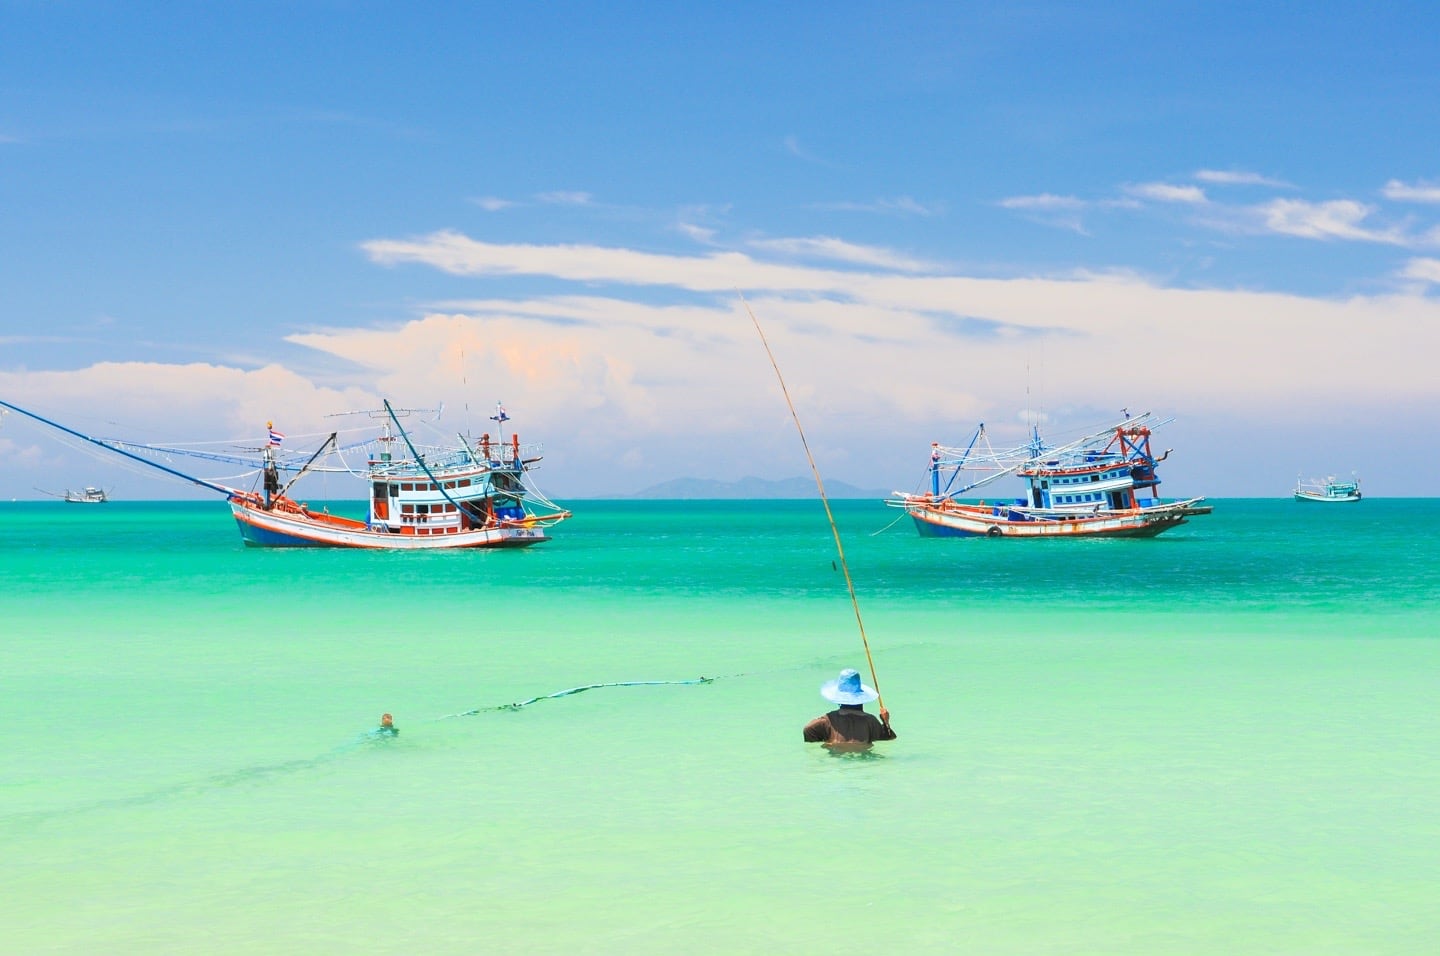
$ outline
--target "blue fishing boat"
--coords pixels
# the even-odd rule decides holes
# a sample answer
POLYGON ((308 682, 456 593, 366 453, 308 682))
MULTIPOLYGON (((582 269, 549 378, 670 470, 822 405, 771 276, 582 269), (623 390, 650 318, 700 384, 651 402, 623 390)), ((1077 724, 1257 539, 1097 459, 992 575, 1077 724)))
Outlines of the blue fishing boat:
POLYGON ((387 400, 383 409, 342 414, 367 417, 379 423, 355 430, 379 433, 342 445, 337 431, 329 434, 312 454, 284 449, 285 436, 268 422, 266 438, 256 446, 228 450, 152 445, 89 436, 7 402, 1 406, 120 455, 224 495, 246 544, 265 547, 334 547, 397 550, 426 550, 484 547, 523 547, 549 540, 549 529, 572 514, 541 495, 527 475, 540 461, 539 446, 522 445, 516 432, 505 438, 502 425, 510 418, 501 405, 494 416, 499 433, 493 441, 488 433, 473 441, 462 436, 447 446, 417 444, 399 422, 418 410, 393 408, 387 400), (364 478, 368 491, 367 515, 363 520, 332 514, 325 508, 316 509, 292 496, 291 488, 303 475, 328 472, 364 478), (234 487, 188 474, 163 463, 180 456, 243 467, 253 483, 250 488, 234 487))
POLYGON ((910 514, 921 536, 1048 538, 1061 537, 1152 537, 1213 510, 1202 497, 1166 501, 1159 497, 1157 467, 1171 452, 1155 456, 1150 446, 1153 424, 1148 411, 1058 447, 1048 447, 1034 427, 1026 444, 996 452, 990 444, 983 422, 963 449, 933 444, 928 468, 929 490, 923 493, 897 493, 887 503, 910 514), (968 501, 960 497, 1013 474, 1026 482, 1026 496, 992 503, 968 501))
POLYGON ((1293 493, 1294 499, 1298 501, 1325 503, 1351 503, 1360 501, 1362 497, 1359 479, 1354 477, 1349 481, 1337 480, 1333 475, 1322 479, 1297 479, 1297 485, 1293 493))

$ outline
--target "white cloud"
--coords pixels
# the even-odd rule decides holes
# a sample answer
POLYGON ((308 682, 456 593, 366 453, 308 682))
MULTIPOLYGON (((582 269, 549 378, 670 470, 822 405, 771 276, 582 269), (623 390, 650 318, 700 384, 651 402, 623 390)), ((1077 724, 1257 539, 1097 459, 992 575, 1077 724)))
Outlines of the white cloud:
MULTIPOLYGON (((1344 393, 1347 410, 1382 421, 1386 407, 1440 407, 1440 380, 1431 373, 1432 349, 1416 348, 1417 333, 1440 328, 1440 302, 1416 292, 1333 301, 1294 295, 1163 287, 1128 274, 988 279, 953 273, 919 275, 791 266, 739 253, 661 255, 622 248, 481 243, 455 232, 411 240, 378 239, 364 246, 377 263, 415 263, 463 276, 526 275, 575 284, 576 294, 487 298, 449 304, 386 328, 323 328, 288 337, 326 365, 329 386, 275 364, 251 371, 212 365, 108 364, 67 372, 0 371, 0 395, 20 395, 64 421, 102 409, 158 440, 250 435, 272 418, 291 436, 331 428, 325 413, 372 406, 381 394, 415 406, 445 402, 455 428, 464 428, 467 402, 481 430, 489 403, 503 397, 525 436, 547 443, 542 487, 624 492, 685 474, 737 480, 759 459, 776 478, 805 472, 771 369, 734 291, 741 288, 762 323, 826 474, 851 482, 905 487, 921 471, 929 440, 955 438, 982 420, 996 423, 996 443, 1025 437, 1013 410, 1025 407, 1032 375, 1050 397, 1111 412, 1122 407, 1179 410, 1192 421, 1239 420, 1262 407, 1270 419, 1300 421, 1344 393)), ((1440 260, 1415 259, 1405 273, 1431 283, 1440 275, 1440 260)), ((832 250, 868 248, 833 238, 832 250)), ((1205 457, 1191 446, 1191 468, 1205 457)))
POLYGON ((1413 279, 1435 284, 1440 284, 1440 259, 1428 258, 1414 258, 1407 262, 1401 273, 1402 277, 1409 279, 1413 279))
POLYGON ((512 201, 496 197, 488 197, 479 197, 472 200, 475 204, 488 211, 499 211, 517 205, 512 201))
POLYGON ((458 275, 539 275, 585 282, 606 282, 646 286, 668 286, 702 292, 728 292, 737 288, 784 290, 805 290, 820 287, 835 291, 856 280, 850 275, 761 262, 739 252, 717 252, 698 257, 650 253, 619 248, 575 245, 512 245, 481 242, 452 231, 444 231, 414 240, 373 240, 362 245, 373 261, 386 265, 407 262, 424 264, 458 275))
POLYGON ((1073 196, 1064 196, 1047 193, 1035 195, 1011 197, 1000 200, 998 204, 1003 208, 1034 211, 1075 210, 1082 210, 1088 206, 1088 202, 1073 196))
POLYGON ((1339 239, 1405 245, 1410 241, 1400 230, 1394 228, 1378 229, 1367 228, 1363 224, 1374 212, 1373 207, 1351 200, 1338 200, 1316 203, 1299 200, 1278 199, 1254 208, 1265 230, 1280 234, 1322 240, 1339 239))
POLYGON ((1132 184, 1124 187, 1127 193, 1138 198, 1164 202, 1195 204, 1202 204, 1208 201, 1202 188, 1191 185, 1177 185, 1159 182, 1132 184))
POLYGON ((579 191, 551 191, 538 194, 534 198, 540 202, 555 205, 567 205, 584 206, 591 205, 593 201, 591 193, 579 191))
POLYGON ((879 199, 869 202, 838 202, 813 204, 810 208, 839 211, 875 213, 887 215, 910 215, 924 217, 938 216, 944 212, 944 204, 938 203, 924 204, 906 195, 890 199, 879 199))
POLYGON ((713 229, 682 221, 676 224, 676 230, 699 243, 707 245, 712 245, 717 232, 713 229))
POLYGON ((805 162, 833 168, 834 164, 823 159, 811 153, 800 144, 798 137, 792 134, 784 137, 782 141, 783 147, 787 153, 805 162))
POLYGON ((1425 203, 1440 203, 1440 185, 1421 181, 1414 184, 1407 184, 1393 179, 1388 181, 1382 191, 1385 197, 1392 200, 1425 203))
POLYGON ((1087 234, 1080 214, 1092 204, 1076 197, 1045 193, 1036 195, 1008 197, 997 202, 1000 207, 1021 212, 1029 219, 1049 226, 1075 232, 1082 235, 1087 234))
MULTIPOLYGON (((648 428, 669 407, 674 423, 765 416, 764 377, 748 380, 752 352, 729 289, 762 290, 749 296, 791 378, 836 420, 858 426, 871 415, 913 421, 944 415, 978 415, 1011 397, 1020 405, 1017 385, 1036 341, 1062 342, 1065 361, 1047 369, 1049 393, 1077 396, 1117 407, 1147 400, 1240 412, 1255 405, 1302 405, 1343 389, 1349 394, 1440 398, 1440 388, 1426 370, 1428 359, 1411 346, 1415 321, 1440 323, 1440 305, 1418 297, 1375 297, 1336 302, 1275 294, 1162 288, 1130 276, 1105 275, 1068 279, 980 279, 957 275, 871 275, 779 266, 736 254, 672 258, 619 249, 467 245, 452 236, 433 249, 386 241, 370 244, 381 261, 403 248, 442 269, 480 275, 519 264, 550 277, 717 292, 714 305, 678 308, 644 305, 623 296, 475 303, 453 322, 475 323, 475 349, 490 338, 517 366, 494 370, 497 375, 533 374, 531 393, 557 389, 557 409, 590 394, 625 393, 627 415, 643 408, 648 428), (1135 329, 1145 329, 1145 352, 1166 360, 1131 364, 1122 380, 1097 380, 1092 373, 1133 348, 1135 329), (1215 389, 1213 368, 1231 369, 1225 390, 1215 389), (956 357, 964 357, 965 383, 955 387, 956 357), (1344 331, 1366 327, 1366 337, 1345 336, 1344 331), (724 414, 716 411, 717 395, 727 395, 724 414)), ((415 363, 401 344, 414 331, 362 332, 338 330, 302 341, 352 360, 394 367, 415 363), (368 342, 364 356, 347 350, 360 341, 368 342)))
POLYGON ((932 263, 899 254, 887 249, 853 244, 833 237, 808 237, 804 238, 784 238, 752 241, 750 245, 755 248, 784 255, 833 260, 908 272, 921 272, 934 271, 937 267, 932 263))
POLYGON ((1203 169, 1195 172, 1195 178, 1199 181, 1219 185, 1254 185, 1281 188, 1290 188, 1290 184, 1280 180, 1267 177, 1257 173, 1237 170, 1215 170, 1203 169))

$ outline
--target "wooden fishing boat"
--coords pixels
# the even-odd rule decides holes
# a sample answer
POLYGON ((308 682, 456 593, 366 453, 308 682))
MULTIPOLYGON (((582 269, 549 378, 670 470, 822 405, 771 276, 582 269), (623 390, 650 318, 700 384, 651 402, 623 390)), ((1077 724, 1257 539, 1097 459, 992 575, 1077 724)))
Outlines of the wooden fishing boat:
POLYGON ((1054 449, 1045 445, 1035 427, 1027 444, 997 453, 990 445, 983 422, 963 450, 932 444, 928 493, 897 493, 887 503, 910 514, 921 536, 1046 538, 1067 537, 1152 537, 1214 510, 1200 497, 1166 501, 1158 496, 1157 466, 1170 452, 1155 457, 1150 450, 1151 413, 1143 413, 1054 449), (991 503, 962 500, 961 496, 1013 474, 1028 483, 1025 497, 991 503))
POLYGON ((540 460, 538 445, 522 445, 516 433, 505 440, 502 427, 509 418, 502 405, 492 417, 501 433, 494 441, 487 432, 474 442, 461 436, 450 445, 417 445, 399 421, 418 410, 393 408, 387 400, 382 410, 342 413, 379 420, 379 434, 342 446, 333 431, 310 456, 282 450, 286 437, 267 422, 267 439, 257 447, 228 451, 152 445, 92 437, 3 401, 2 406, 103 448, 224 495, 246 544, 267 547, 331 547, 397 550, 426 550, 484 547, 523 547, 549 540, 549 529, 572 514, 543 497, 527 477, 540 460), (368 487, 366 516, 363 520, 329 513, 328 508, 314 508, 290 495, 292 485, 303 475, 328 472, 363 477, 368 487), (255 483, 249 488, 234 487, 184 473, 157 460, 179 455, 245 467, 255 483), (363 456, 364 466, 348 464, 349 459, 363 456))
POLYGON ((1362 499, 1359 479, 1352 477, 1351 481, 1339 481, 1333 475, 1322 479, 1297 479, 1297 485, 1293 493, 1294 499, 1298 501, 1326 503, 1346 503, 1357 502, 1362 499))

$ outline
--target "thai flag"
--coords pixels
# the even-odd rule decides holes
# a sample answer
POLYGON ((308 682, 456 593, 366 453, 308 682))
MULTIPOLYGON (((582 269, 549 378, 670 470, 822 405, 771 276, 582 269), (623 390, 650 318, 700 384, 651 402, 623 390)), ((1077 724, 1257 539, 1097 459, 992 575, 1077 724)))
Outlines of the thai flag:
POLYGON ((278 432, 273 426, 268 426, 269 447, 277 447, 281 445, 285 437, 283 433, 278 432))
POLYGON ((510 418, 503 407, 503 403, 497 403, 497 410, 495 415, 490 416, 490 420, 495 420, 497 424, 502 423, 510 418))

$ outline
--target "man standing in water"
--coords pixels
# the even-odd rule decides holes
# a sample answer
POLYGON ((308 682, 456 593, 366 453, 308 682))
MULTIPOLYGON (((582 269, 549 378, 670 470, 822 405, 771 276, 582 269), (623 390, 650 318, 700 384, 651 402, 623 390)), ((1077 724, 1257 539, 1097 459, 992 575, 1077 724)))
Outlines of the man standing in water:
POLYGON ((862 683, 858 672, 854 669, 841 670, 839 677, 822 685, 821 693, 824 698, 839 705, 838 709, 816 718, 804 727, 804 741, 824 743, 828 747, 846 749, 862 747, 867 749, 873 741, 895 739, 897 735, 890 726, 888 710, 881 708, 879 718, 864 711, 863 705, 878 698, 878 693, 871 687, 862 683))

